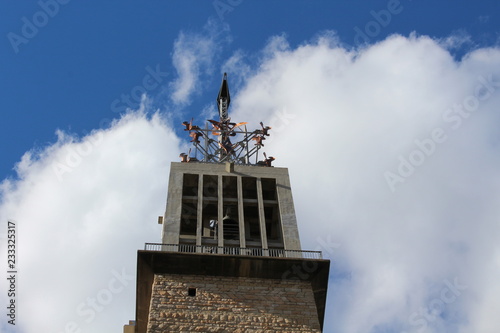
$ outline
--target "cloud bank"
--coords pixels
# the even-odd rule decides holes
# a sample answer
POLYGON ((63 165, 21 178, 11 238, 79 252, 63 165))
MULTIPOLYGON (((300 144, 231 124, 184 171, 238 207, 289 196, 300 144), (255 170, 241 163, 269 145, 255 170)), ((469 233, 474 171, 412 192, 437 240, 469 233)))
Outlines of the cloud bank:
MULTIPOLYGON (((267 154, 276 157, 275 165, 289 167, 303 248, 321 250, 332 262, 325 327, 327 332, 496 332, 500 324, 495 309, 499 309, 500 250, 499 197, 500 169, 498 124, 500 119, 500 49, 492 48, 476 49, 457 61, 442 42, 423 36, 395 36, 357 50, 342 48, 331 34, 292 49, 283 37, 274 37, 261 53, 259 63, 245 63, 246 52, 238 51, 226 63, 245 67, 245 85, 232 98, 230 113, 234 121, 250 121, 256 128, 260 120, 274 128, 264 147, 267 154)), ((177 161, 182 143, 169 126, 173 125, 158 115, 148 116, 141 111, 127 114, 108 129, 96 131, 81 140, 60 132, 58 142, 36 153, 27 153, 18 165, 19 180, 4 180, 1 185, 0 222, 13 219, 18 223, 21 291, 20 312, 31 319, 22 321, 22 332, 46 331, 63 332, 73 324, 84 333, 117 331, 135 314, 135 270, 136 250, 159 239, 160 228, 154 222, 164 211, 169 161, 177 161)), ((184 68, 173 101, 183 102, 193 91, 192 73, 196 73, 196 60, 176 67, 184 68)), ((200 44, 186 44, 184 50, 195 53, 200 44)))
POLYGON ((495 332, 500 324, 494 312, 500 305, 497 297, 499 274, 500 232, 498 203, 500 171, 498 123, 500 119, 500 50, 496 48, 474 50, 458 62, 439 41, 413 35, 409 37, 395 36, 360 50, 346 50, 332 40, 324 39, 292 49, 280 37, 272 42, 256 72, 235 100, 234 120, 261 119, 273 128, 275 137, 265 147, 268 154, 276 157, 276 165, 289 166, 304 248, 323 250, 333 261, 326 320, 331 332, 495 332))
MULTIPOLYGON (((37 332, 40 328, 48 332, 103 332, 118 331, 135 314, 135 261, 137 249, 143 248, 145 242, 158 241, 161 232, 155 221, 164 210, 169 162, 178 156, 179 142, 163 119, 156 114, 149 118, 142 110, 125 115, 108 129, 96 131, 81 139, 59 132, 57 142, 41 151, 26 153, 17 167, 20 180, 4 180, 1 185, 1 219, 3 223, 10 219, 17 223, 19 281, 17 332, 37 332)), ((6 283, 2 278, 2 291, 6 283)))

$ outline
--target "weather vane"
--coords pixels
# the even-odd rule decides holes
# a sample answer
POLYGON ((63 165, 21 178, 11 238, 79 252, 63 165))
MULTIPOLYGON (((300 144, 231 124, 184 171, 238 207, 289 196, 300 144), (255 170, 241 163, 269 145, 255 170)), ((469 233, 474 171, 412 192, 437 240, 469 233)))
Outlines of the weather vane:
POLYGON ((260 122, 261 128, 253 131, 247 131, 246 126, 247 122, 233 123, 228 115, 228 110, 230 103, 230 97, 226 73, 224 73, 222 83, 216 100, 219 112, 219 121, 213 120, 207 120, 204 130, 197 125, 193 125, 193 117, 190 122, 186 121, 182 123, 185 127, 184 130, 188 132, 195 149, 195 157, 191 156, 191 149, 187 153, 180 153, 181 162, 202 162, 219 163, 230 162, 238 164, 253 164, 271 167, 275 157, 269 157, 264 153, 264 160, 258 161, 259 150, 265 146, 263 142, 269 134, 271 127, 267 126, 260 122), (250 162, 252 156, 255 156, 255 163, 250 162), (200 159, 197 158, 199 151, 203 157, 200 159), (211 126, 209 129, 209 122, 211 126))

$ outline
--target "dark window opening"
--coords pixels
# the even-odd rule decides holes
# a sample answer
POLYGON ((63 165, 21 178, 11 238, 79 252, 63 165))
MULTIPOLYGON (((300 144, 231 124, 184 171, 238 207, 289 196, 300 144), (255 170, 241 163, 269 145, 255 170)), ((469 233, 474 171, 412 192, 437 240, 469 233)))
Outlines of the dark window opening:
POLYGON ((237 206, 233 205, 225 205, 224 208, 225 214, 223 220, 222 219, 223 225, 223 236, 225 240, 239 240, 239 225, 237 217, 237 206))
POLYGON ((263 200, 277 200, 276 187, 276 180, 274 179, 266 178, 262 178, 261 180, 262 188, 263 200))
POLYGON ((238 195, 237 194, 237 177, 231 176, 223 176, 223 196, 224 200, 229 199, 237 199, 238 195))
POLYGON ((218 176, 210 175, 204 175, 203 178, 203 197, 213 197, 217 198, 218 196, 218 176))
POLYGON ((197 225, 197 200, 182 199, 182 204, 181 214, 180 233, 182 235, 196 235, 197 225))
POLYGON ((194 297, 195 295, 196 297, 196 292, 197 292, 196 288, 188 288, 188 296, 194 297))
POLYGON ((180 231, 181 235, 196 235, 196 219, 189 218, 191 219, 183 218, 181 222, 181 229, 180 231))
POLYGON ((266 224, 266 231, 267 237, 269 242, 282 242, 282 233, 281 228, 279 208, 277 204, 273 204, 269 205, 264 205, 264 212, 266 224))
POLYGON ((217 224, 218 215, 218 211, 217 202, 211 201, 205 199, 203 202, 202 215, 202 223, 203 227, 202 236, 208 238, 216 239, 218 222, 217 224))
POLYGON ((185 196, 197 196, 198 194, 198 186, 199 176, 195 174, 184 174, 183 177, 183 188, 182 195, 185 196))
POLYGON ((257 193, 256 178, 254 177, 242 177, 242 182, 243 198, 246 199, 257 199, 257 193))
POLYGON ((245 229, 246 241, 261 242, 261 237, 259 217, 258 206, 255 204, 244 204, 244 213, 245 229))

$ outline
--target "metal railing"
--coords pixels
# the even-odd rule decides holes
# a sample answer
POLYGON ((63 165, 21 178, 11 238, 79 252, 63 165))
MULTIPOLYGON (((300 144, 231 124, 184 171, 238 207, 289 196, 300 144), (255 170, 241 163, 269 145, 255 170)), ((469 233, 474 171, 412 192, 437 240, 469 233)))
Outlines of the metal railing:
POLYGON ((295 250, 275 249, 252 248, 230 247, 231 246, 224 247, 205 245, 183 244, 172 244, 150 243, 145 243, 145 250, 152 251, 174 252, 191 253, 205 253, 214 254, 237 255, 247 256, 270 257, 297 258, 308 259, 322 259, 322 251, 309 251, 295 250))

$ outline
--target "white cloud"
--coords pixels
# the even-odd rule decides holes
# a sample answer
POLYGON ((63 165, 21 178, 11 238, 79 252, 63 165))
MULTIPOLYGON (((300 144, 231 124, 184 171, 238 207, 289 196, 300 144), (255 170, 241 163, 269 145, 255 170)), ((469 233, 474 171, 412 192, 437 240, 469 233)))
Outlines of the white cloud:
POLYGON ((272 40, 266 57, 234 101, 232 117, 235 121, 262 120, 274 128, 274 138, 266 142, 265 150, 276 158, 275 165, 289 167, 304 248, 313 249, 328 239, 339 244, 339 248, 323 248, 324 253, 332 253, 333 268, 326 319, 330 331, 349 332, 405 331, 410 332, 494 332, 500 323, 490 309, 498 309, 500 302, 492 296, 500 277, 498 259, 500 232, 498 204, 500 170, 498 125, 500 118, 500 49, 478 49, 457 63, 441 43, 426 37, 393 36, 384 41, 355 52, 335 46, 337 42, 304 45, 292 50, 281 37, 272 40), (419 164, 391 189, 384 176, 387 171, 398 175, 402 158, 419 164), (451 297, 446 288, 456 280, 459 286, 468 286, 448 304, 441 301, 441 293, 451 297), (440 142, 431 142, 437 129, 440 142))
POLYGON ((445 38, 443 38, 439 41, 441 45, 445 48, 450 50, 462 48, 465 45, 471 45, 473 42, 471 36, 466 31, 462 30, 457 30, 459 31, 456 31, 451 35, 445 38))
POLYGON ((18 328, 20 332, 34 332, 41 329, 50 332, 75 331, 72 324, 83 332, 102 332, 119 331, 124 324, 135 317, 135 265, 136 251, 146 243, 160 240, 160 229, 155 222, 158 215, 163 215, 169 166, 169 161, 176 160, 179 152, 179 140, 157 113, 150 117, 139 111, 124 116, 107 130, 99 130, 81 139, 59 132, 58 142, 35 154, 27 153, 17 167, 20 180, 4 180, 1 185, 1 211, 2 230, 6 230, 5 222, 9 219, 17 221, 18 249, 18 328))
POLYGON ((234 94, 242 84, 244 84, 247 78, 251 73, 251 68, 247 62, 246 54, 241 50, 237 50, 226 60, 222 66, 223 70, 227 73, 230 81, 231 93, 234 94))
POLYGON ((171 94, 172 101, 177 104, 189 104, 189 99, 194 92, 203 88, 201 81, 206 75, 212 73, 214 65, 214 60, 221 50, 222 45, 230 41, 227 36, 228 27, 217 23, 213 20, 209 20, 202 33, 191 33, 181 32, 174 44, 174 50, 172 58, 173 65, 177 71, 178 77, 171 85, 173 91, 171 94))

